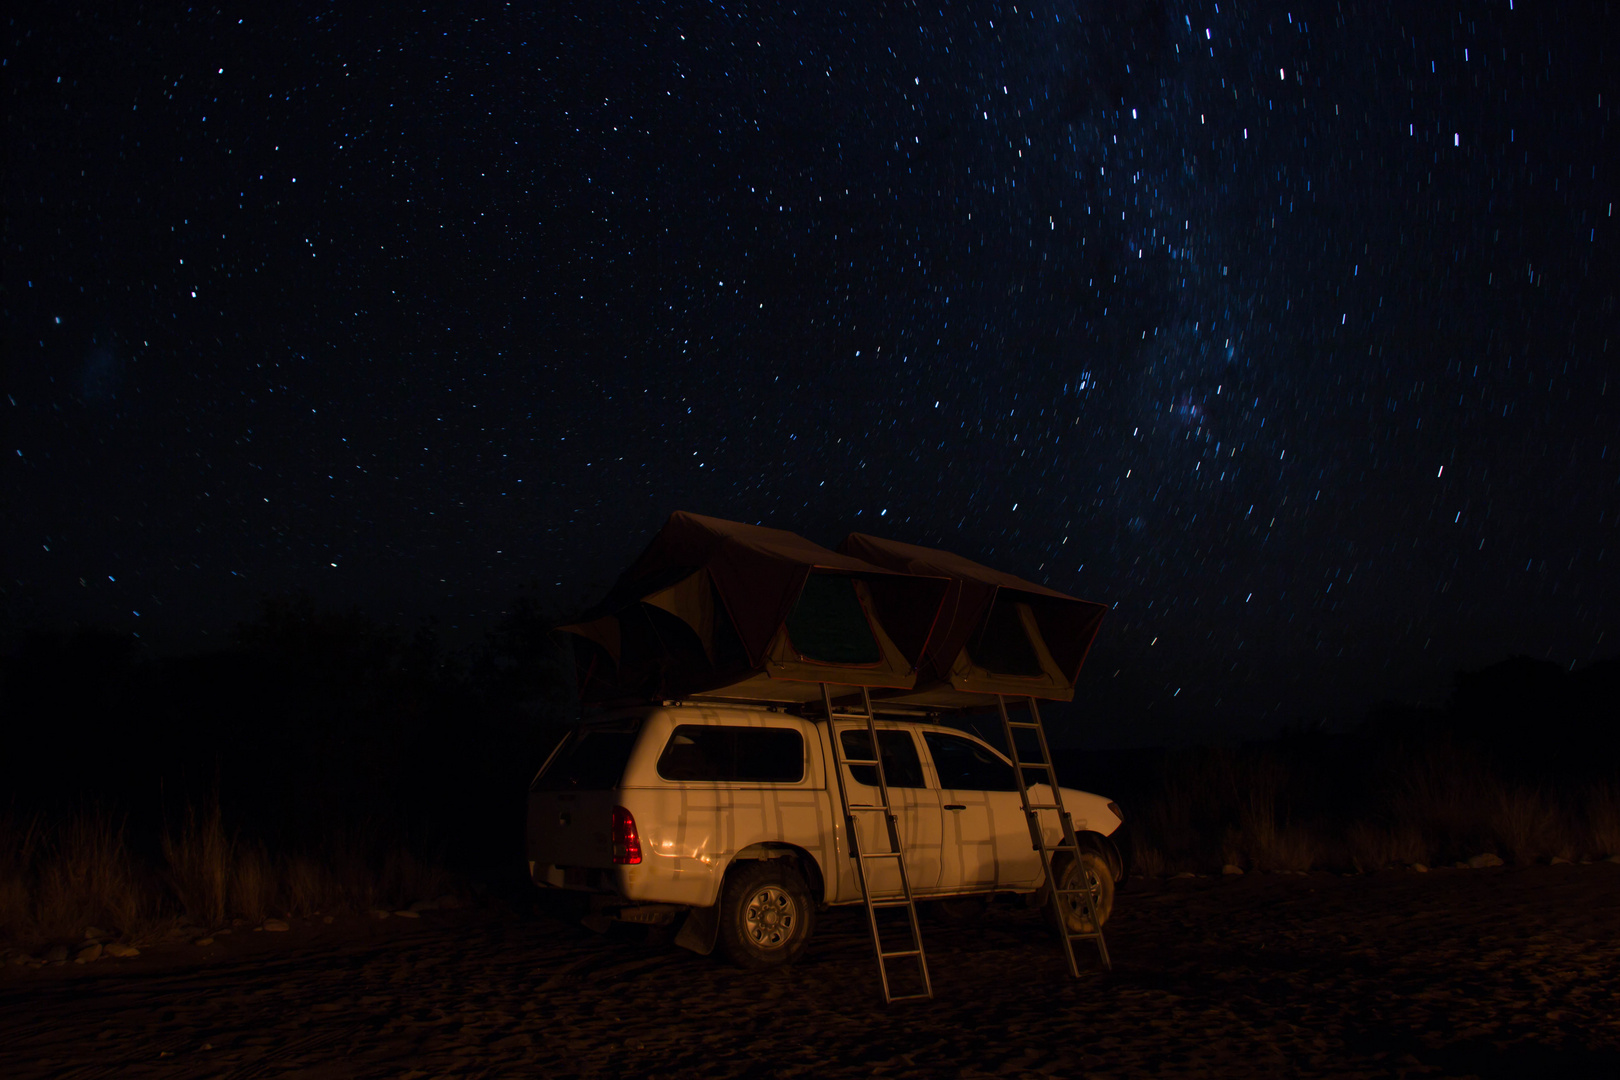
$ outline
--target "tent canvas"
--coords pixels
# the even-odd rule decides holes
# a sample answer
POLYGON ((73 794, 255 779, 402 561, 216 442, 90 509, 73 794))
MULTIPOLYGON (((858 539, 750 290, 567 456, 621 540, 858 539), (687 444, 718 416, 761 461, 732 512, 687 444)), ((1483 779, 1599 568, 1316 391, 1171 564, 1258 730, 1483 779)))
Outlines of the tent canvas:
POLYGON ((711 697, 796 702, 819 698, 821 682, 901 691, 914 687, 918 667, 948 585, 944 579, 888 570, 816 545, 791 532, 676 511, 606 597, 579 622, 559 628, 575 637, 582 700, 599 701, 625 697, 711 697))
POLYGON ((1105 605, 1081 600, 947 552, 852 532, 839 547, 840 552, 894 571, 947 578, 950 583, 937 627, 925 650, 917 685, 910 690, 883 694, 885 700, 950 709, 987 704, 996 694, 1066 701, 1073 699, 1074 682, 1099 629, 1105 605))

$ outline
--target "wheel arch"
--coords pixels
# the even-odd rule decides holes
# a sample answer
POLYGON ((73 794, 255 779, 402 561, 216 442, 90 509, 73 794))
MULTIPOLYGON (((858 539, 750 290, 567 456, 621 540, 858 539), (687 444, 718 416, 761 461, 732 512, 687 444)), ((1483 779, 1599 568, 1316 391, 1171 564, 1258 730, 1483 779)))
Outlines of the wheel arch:
POLYGON ((1111 837, 1090 831, 1076 833, 1076 839, 1082 850, 1091 850, 1105 860, 1117 884, 1123 883, 1127 875, 1125 864, 1121 853, 1117 845, 1111 837))
POLYGON ((730 875, 740 863, 778 859, 790 860, 795 863, 811 894, 813 901, 818 905, 825 903, 825 880, 818 862, 809 851, 796 845, 780 841, 769 841, 749 845, 738 851, 726 868, 726 875, 730 875))

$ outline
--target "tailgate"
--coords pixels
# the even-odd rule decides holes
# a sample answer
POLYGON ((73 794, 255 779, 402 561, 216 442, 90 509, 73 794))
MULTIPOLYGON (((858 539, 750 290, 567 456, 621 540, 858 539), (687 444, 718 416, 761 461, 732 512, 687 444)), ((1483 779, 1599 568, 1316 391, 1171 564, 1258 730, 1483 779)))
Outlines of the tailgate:
POLYGON ((583 867, 604 869, 613 867, 611 831, 615 794, 609 792, 530 791, 528 812, 528 858, 539 866, 583 867))
POLYGON ((613 814, 623 774, 641 725, 639 716, 589 724, 573 730, 531 785, 527 817, 528 857, 538 869, 547 865, 605 869, 613 866, 612 833, 613 814))

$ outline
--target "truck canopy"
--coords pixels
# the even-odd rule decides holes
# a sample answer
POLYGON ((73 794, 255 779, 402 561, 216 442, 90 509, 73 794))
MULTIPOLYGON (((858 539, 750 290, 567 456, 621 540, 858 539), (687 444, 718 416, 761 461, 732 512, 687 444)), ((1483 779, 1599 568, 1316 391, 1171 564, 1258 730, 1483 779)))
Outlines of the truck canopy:
POLYGON ((558 628, 574 637, 582 701, 601 702, 627 698, 707 697, 757 701, 801 702, 820 698, 820 683, 897 692, 915 689, 918 670, 950 583, 944 576, 883 568, 849 554, 834 552, 786 531, 676 511, 601 603, 578 622, 558 628))

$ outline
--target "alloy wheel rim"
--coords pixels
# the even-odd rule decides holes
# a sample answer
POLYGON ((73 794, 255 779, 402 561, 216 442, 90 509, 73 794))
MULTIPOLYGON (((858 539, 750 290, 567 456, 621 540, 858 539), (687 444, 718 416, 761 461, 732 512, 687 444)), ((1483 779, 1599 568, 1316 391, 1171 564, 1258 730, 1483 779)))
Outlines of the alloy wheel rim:
POLYGON ((758 890, 750 899, 744 911, 744 927, 750 941, 757 947, 768 950, 777 949, 786 945, 793 935, 797 920, 796 904, 788 893, 774 885, 758 890))
MULTIPOLYGON (((1085 889, 1090 895, 1094 903, 1101 904, 1101 886, 1097 875, 1089 866, 1085 866, 1083 872, 1079 865, 1071 862, 1063 876, 1063 886, 1065 890, 1074 889, 1085 889)), ((1066 905, 1074 915, 1084 918, 1089 918, 1089 914, 1086 910, 1085 896, 1078 893, 1071 893, 1066 898, 1066 905)))

